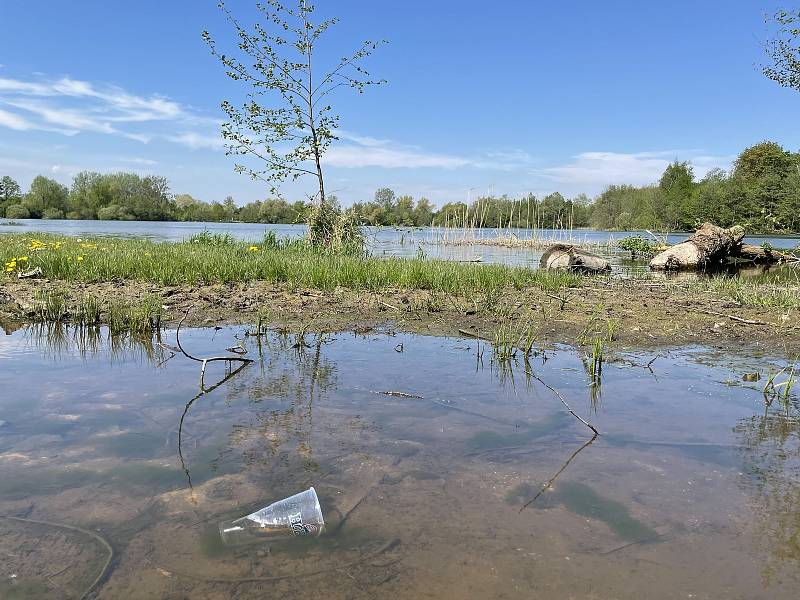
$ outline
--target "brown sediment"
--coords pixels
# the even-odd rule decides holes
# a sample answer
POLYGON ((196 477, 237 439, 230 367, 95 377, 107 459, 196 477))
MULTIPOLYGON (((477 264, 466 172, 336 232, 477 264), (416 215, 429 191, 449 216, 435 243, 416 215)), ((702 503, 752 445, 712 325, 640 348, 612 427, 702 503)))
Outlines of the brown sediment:
POLYGON ((266 282, 166 286, 150 283, 128 281, 93 283, 40 280, 7 280, 0 289, 0 321, 19 323, 31 318, 36 292, 47 291, 64 294, 68 304, 90 293, 103 301, 110 298, 132 303, 155 295, 162 300, 165 324, 175 326, 191 306, 187 325, 253 324, 266 313, 272 326, 313 331, 352 331, 364 334, 375 328, 426 334, 460 336, 469 332, 489 339, 501 323, 518 323, 521 327, 531 325, 537 330, 537 342, 574 343, 579 337, 610 334, 619 345, 641 348, 698 344, 763 348, 792 355, 800 350, 800 311, 794 308, 744 306, 705 286, 666 280, 618 280, 607 278, 587 278, 581 286, 552 293, 538 288, 510 289, 495 293, 469 292, 459 295, 423 290, 388 290, 379 292, 345 289, 331 291, 307 289, 294 290, 266 282))

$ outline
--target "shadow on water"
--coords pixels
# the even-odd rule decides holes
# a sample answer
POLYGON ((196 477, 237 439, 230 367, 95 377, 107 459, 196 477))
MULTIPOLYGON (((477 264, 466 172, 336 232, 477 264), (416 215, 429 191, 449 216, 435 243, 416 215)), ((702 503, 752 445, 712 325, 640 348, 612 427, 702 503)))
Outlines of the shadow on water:
MULTIPOLYGON (((603 522, 623 540, 636 542, 657 540, 659 535, 654 529, 632 517, 624 504, 605 497, 599 494, 590 486, 580 482, 567 480, 554 485, 552 490, 548 489, 541 497, 540 508, 546 508, 560 505, 576 515, 603 522)), ((522 488, 518 488, 509 493, 508 500, 513 501, 532 489, 527 485, 522 488)))

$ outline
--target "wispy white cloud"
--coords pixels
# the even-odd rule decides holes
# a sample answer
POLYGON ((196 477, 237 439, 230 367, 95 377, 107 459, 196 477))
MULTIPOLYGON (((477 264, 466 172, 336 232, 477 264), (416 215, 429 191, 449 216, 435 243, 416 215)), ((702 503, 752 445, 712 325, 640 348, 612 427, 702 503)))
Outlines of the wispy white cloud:
POLYGON ((419 168, 452 170, 462 168, 470 168, 503 171, 510 171, 530 164, 533 160, 529 154, 521 150, 499 151, 488 151, 475 156, 464 156, 428 151, 421 147, 401 144, 390 140, 361 135, 347 131, 336 132, 340 142, 333 144, 323 157, 323 162, 331 167, 352 168, 378 167, 389 169, 415 169, 419 168))
POLYGON ((24 118, 22 116, 0 109, 0 126, 20 131, 25 131, 34 128, 34 125, 24 118))
POLYGON ((183 145, 193 150, 204 149, 212 149, 216 150, 224 148, 225 142, 219 133, 217 134, 193 131, 186 131, 176 134, 163 136, 165 139, 171 142, 183 145))
POLYGON ((146 166, 153 166, 159 163, 154 160, 137 157, 121 157, 117 160, 126 163, 136 164, 146 166))
POLYGON ((635 153, 601 152, 595 151, 578 154, 569 163, 532 170, 531 174, 553 182, 573 186, 584 186, 588 191, 597 190, 612 184, 621 184, 644 185, 657 182, 670 162, 676 159, 687 160, 692 163, 696 176, 701 177, 714 168, 728 168, 731 162, 731 157, 701 155, 695 151, 654 151, 635 153))
POLYGON ((3 107, 0 126, 20 130, 37 130, 54 131, 66 135, 75 135, 82 132, 88 132, 122 136, 146 144, 157 135, 163 135, 163 128, 153 132, 151 124, 169 122, 177 132, 190 126, 202 127, 205 131, 217 125, 218 121, 196 113, 161 95, 136 95, 116 86, 94 83, 65 77, 57 80, 37 79, 32 81, 0 77, 0 103, 3 107))

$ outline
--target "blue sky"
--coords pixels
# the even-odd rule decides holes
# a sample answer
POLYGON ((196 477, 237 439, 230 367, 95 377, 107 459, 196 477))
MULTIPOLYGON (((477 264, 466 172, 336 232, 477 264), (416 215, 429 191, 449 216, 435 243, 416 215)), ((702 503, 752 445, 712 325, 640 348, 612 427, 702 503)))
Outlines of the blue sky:
MULTIPOLYGON (((766 80, 756 67, 765 60, 762 45, 769 33, 763 18, 782 4, 744 0, 706 0, 661 2, 580 0, 480 2, 469 0, 378 2, 371 0, 317 0, 318 14, 341 16, 341 22, 318 49, 320 62, 335 60, 361 40, 381 38, 390 41, 366 65, 390 83, 359 96, 345 92, 336 99, 343 134, 327 156, 327 185, 345 204, 371 198, 376 188, 385 186, 441 204, 485 193, 599 193, 609 183, 643 184, 656 180, 669 160, 690 160, 700 176, 713 167, 728 168, 740 149, 767 138, 798 150, 800 95, 766 80)), ((212 0, 79 1, 0 0, 0 174, 10 174, 26 187, 39 172, 68 184, 74 172, 127 170, 168 176, 174 193, 188 193, 205 200, 220 200, 230 193, 240 203, 269 196, 265 186, 233 172, 234 158, 224 156, 219 133, 220 100, 240 98, 242 87, 228 79, 199 36, 207 28, 223 46, 233 43, 233 33, 212 0)), ((252 15, 253 0, 230 0, 227 5, 247 23, 252 15)), ((314 189, 311 180, 284 187, 284 195, 293 200, 314 189)))

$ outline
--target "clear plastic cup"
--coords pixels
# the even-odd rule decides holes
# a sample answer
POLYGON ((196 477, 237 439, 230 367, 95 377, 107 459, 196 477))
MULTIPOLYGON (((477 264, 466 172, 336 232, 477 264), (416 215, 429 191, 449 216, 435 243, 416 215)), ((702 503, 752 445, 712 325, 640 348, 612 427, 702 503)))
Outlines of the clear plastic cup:
POLYGON ((226 545, 238 545, 261 541, 285 539, 301 536, 318 537, 324 529, 324 519, 315 489, 312 487, 304 491, 274 503, 253 513, 237 519, 220 523, 219 527, 221 538, 226 545))

